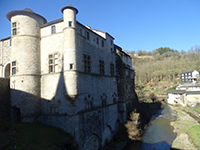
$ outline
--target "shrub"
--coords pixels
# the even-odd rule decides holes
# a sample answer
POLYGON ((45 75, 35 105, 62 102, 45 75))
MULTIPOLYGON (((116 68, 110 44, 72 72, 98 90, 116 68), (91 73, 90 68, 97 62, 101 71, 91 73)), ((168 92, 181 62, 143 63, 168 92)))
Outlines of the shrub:
POLYGON ((138 127, 139 113, 131 112, 130 115, 130 121, 129 119, 125 125, 126 129, 127 128, 128 137, 132 140, 136 139, 137 135, 138 137, 140 133, 140 129, 138 127))
POLYGON ((157 98, 155 94, 154 93, 150 93, 149 96, 149 97, 154 103, 157 99, 157 98))

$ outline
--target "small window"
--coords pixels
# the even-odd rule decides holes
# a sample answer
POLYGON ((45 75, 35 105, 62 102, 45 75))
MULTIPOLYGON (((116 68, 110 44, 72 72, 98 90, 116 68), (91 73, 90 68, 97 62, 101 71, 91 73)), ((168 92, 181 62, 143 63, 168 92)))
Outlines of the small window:
POLYGON ((52 26, 51 27, 51 32, 52 34, 56 33, 56 26, 54 25, 52 26))
POLYGON ((16 22, 13 22, 12 24, 12 28, 13 28, 17 27, 16 22))
POLYGON ((16 28, 12 30, 14 32, 11 34, 16 35, 17 35, 17 29, 16 28))
POLYGON ((103 60, 99 60, 99 71, 101 75, 104 75, 105 73, 105 64, 103 60))
POLYGON ((18 23, 14 22, 12 24, 12 35, 17 35, 17 24, 18 23))
POLYGON ((111 46, 113 44, 113 40, 109 40, 111 41, 111 46))
POLYGON ((99 44, 99 38, 97 38, 97 44, 99 44))
POLYGON ((69 67, 70 67, 70 70, 74 69, 73 68, 73 63, 71 63, 69 67))
POLYGON ((15 75, 16 73, 16 61, 13 61, 12 64, 12 75, 15 75))
POLYGON ((73 26, 72 25, 72 21, 69 21, 69 27, 73 26))
POLYGON ((90 36, 89 32, 86 32, 87 40, 90 40, 90 36))
POLYGON ((104 41, 102 39, 102 47, 104 47, 104 41))
POLYGON ((83 54, 83 60, 84 68, 84 72, 86 72, 90 73, 91 71, 91 59, 90 55, 83 54))
POLYGON ((49 57, 49 73, 56 72, 58 72, 58 54, 56 53, 54 54, 50 54, 49 57))

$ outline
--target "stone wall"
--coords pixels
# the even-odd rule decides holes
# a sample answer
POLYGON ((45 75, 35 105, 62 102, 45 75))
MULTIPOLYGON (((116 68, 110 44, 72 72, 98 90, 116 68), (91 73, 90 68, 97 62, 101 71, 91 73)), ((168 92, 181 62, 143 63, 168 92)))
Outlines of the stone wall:
POLYGON ((11 56, 11 41, 10 37, 6 37, 8 38, 0 39, 0 77, 3 77, 1 78, 5 77, 5 78, 9 77, 10 73, 9 68, 11 56), (7 70, 6 68, 7 66, 7 70))
POLYGON ((9 79, 1 78, 0 79, 0 104, 1 102, 0 109, 0 120, 10 120, 10 94, 9 81, 10 81, 9 79))
POLYGON ((185 98, 187 105, 192 106, 194 106, 198 104, 196 103, 200 103, 200 93, 196 94, 187 94, 187 96, 185 96, 185 98))
POLYGON ((126 103, 126 110, 128 114, 130 110, 131 111, 132 111, 134 106, 137 102, 135 98, 135 86, 134 82, 135 73, 134 69, 130 66, 128 65, 132 63, 128 61, 124 61, 124 60, 128 60, 130 56, 123 52, 122 48, 116 45, 115 44, 116 58, 116 63, 117 83, 118 83, 117 85, 119 100, 122 102, 126 103))

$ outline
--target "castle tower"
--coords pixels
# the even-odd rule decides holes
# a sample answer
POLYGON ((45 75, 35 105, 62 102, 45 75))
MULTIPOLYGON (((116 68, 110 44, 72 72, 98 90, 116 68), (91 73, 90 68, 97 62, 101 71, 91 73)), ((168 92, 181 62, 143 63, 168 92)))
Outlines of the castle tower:
POLYGON ((13 11, 9 12, 6 16, 11 22, 12 41, 11 56, 11 76, 10 80, 11 96, 11 107, 12 105, 11 114, 11 118, 13 121, 20 120, 24 122, 33 122, 37 117, 40 111, 40 28, 39 26, 47 22, 45 18, 35 13, 27 7, 26 9, 13 11))
POLYGON ((76 38, 76 15, 78 12, 79 11, 70 4, 67 5, 67 6, 61 9, 61 10, 63 14, 64 25, 63 30, 63 45, 64 43, 63 48, 64 48, 63 52, 64 58, 64 72, 66 91, 68 96, 72 98, 74 98, 76 97, 78 92, 77 89, 77 75, 78 77, 77 68, 77 57, 76 38))

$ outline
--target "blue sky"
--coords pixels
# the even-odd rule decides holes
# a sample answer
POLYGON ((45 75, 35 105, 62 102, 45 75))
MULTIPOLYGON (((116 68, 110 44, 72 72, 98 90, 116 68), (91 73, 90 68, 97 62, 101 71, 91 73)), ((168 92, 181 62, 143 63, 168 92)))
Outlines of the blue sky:
POLYGON ((182 49, 186 51, 195 45, 200 45, 200 0, 122 0, 124 1, 118 0, 0 0, 0 39, 10 36, 10 22, 6 17, 7 13, 13 10, 21 10, 27 7, 46 18, 48 22, 61 18, 62 18, 61 8, 70 3, 80 11, 77 15, 77 20, 84 25, 88 25, 92 28, 107 32, 115 38, 115 43, 126 50, 142 50, 151 51, 160 47, 169 47, 176 50, 181 51, 182 49))

